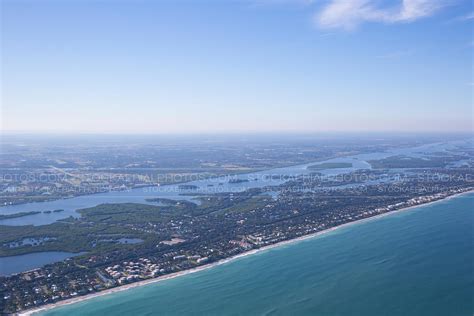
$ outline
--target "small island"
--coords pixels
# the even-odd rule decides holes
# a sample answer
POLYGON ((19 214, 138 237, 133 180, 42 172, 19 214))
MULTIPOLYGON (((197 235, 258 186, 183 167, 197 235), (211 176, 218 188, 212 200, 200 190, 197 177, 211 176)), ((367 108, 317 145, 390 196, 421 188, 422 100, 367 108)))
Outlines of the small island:
POLYGON ((52 210, 43 211, 44 214, 48 214, 55 213, 63 212, 65 210, 63 209, 58 209, 51 211, 52 210))
POLYGON ((22 217, 31 215, 35 215, 41 213, 40 211, 31 211, 29 212, 22 212, 11 214, 0 215, 0 220, 10 219, 22 217))

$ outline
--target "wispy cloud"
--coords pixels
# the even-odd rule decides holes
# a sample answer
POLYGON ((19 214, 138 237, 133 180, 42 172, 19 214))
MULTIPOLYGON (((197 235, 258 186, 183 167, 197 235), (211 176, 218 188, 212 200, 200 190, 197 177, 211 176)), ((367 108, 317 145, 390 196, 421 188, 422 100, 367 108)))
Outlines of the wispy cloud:
POLYGON ((316 23, 322 28, 336 28, 350 30, 357 28, 361 23, 368 22, 393 23, 408 22, 414 21, 422 18, 431 16, 446 4, 444 0, 400 0, 398 6, 386 7, 382 7, 378 5, 379 1, 375 0, 330 0, 315 17, 316 23))
POLYGON ((459 21, 466 21, 473 20, 474 18, 474 12, 472 12, 470 13, 457 18, 456 20, 459 21))

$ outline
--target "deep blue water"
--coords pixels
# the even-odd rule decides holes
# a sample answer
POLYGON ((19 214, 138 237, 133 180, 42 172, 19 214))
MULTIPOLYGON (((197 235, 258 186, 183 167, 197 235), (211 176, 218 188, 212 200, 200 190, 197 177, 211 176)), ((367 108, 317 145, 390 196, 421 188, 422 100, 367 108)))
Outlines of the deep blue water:
POLYGON ((269 250, 197 273, 51 310, 43 315, 214 315, 405 315, 474 315, 474 246, 473 242, 474 220, 474 193, 344 228, 315 238, 269 250))

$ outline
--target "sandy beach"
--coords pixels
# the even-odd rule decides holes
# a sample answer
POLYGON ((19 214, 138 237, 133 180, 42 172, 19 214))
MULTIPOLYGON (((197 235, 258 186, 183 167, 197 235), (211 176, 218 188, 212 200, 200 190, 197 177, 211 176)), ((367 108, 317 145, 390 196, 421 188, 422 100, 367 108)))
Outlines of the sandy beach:
POLYGON ((454 194, 438 200, 420 204, 396 210, 347 223, 321 231, 296 238, 280 242, 249 251, 209 264, 201 266, 195 268, 166 275, 151 279, 141 281, 113 288, 96 293, 90 294, 83 296, 72 298, 52 304, 20 312, 18 315, 31 315, 59 307, 81 302, 98 297, 114 293, 125 291, 134 288, 154 283, 201 271, 230 262, 234 260, 258 253, 278 247, 317 237, 330 232, 346 227, 377 219, 394 214, 407 211, 413 209, 448 200, 456 197, 474 192, 474 190, 470 190, 462 193, 454 194))

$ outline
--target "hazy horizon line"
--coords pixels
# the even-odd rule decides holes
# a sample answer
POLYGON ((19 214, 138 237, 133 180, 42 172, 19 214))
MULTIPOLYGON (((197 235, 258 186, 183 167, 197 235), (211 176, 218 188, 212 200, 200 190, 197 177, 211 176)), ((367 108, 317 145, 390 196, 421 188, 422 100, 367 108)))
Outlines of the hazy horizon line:
POLYGON ((349 133, 358 134, 452 134, 470 134, 474 135, 474 129, 472 130, 325 130, 303 131, 274 130, 264 131, 238 131, 230 130, 208 131, 186 131, 180 132, 176 131, 166 132, 120 132, 116 131, 112 132, 98 131, 44 131, 12 130, 0 130, 0 135, 56 135, 60 136, 67 135, 87 135, 108 136, 119 135, 142 136, 165 136, 178 135, 182 136, 205 135, 272 135, 276 134, 283 135, 304 135, 327 134, 345 134, 349 133))

